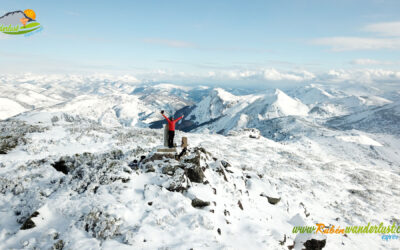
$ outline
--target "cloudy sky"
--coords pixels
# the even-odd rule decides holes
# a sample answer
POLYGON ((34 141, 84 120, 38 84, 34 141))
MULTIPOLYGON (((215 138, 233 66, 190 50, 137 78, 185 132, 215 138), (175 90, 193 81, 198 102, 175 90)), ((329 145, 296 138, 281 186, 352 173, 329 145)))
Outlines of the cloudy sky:
POLYGON ((90 74, 102 73, 135 75, 138 79, 183 83, 207 83, 264 84, 282 82, 359 82, 366 83, 382 81, 400 83, 400 0, 323 0, 239 1, 233 0, 209 1, 175 0, 145 1, 43 0, 39 1, 23 0, 2 0, 0 15, 16 10, 33 9, 44 28, 40 33, 28 37, 0 35, 0 74, 28 72, 50 74, 57 73, 90 74))

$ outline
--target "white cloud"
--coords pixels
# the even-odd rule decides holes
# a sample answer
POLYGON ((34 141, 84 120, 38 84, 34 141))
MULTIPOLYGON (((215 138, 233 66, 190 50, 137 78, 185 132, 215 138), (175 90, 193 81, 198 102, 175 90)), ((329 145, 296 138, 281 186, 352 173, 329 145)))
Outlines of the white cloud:
POLYGON ((279 71, 273 68, 259 68, 261 69, 247 70, 239 70, 241 69, 233 70, 220 70, 208 72, 204 76, 218 80, 248 81, 267 82, 303 82, 311 80, 315 78, 315 76, 313 73, 306 71, 279 71))
POLYGON ((369 32, 373 32, 379 34, 383 36, 390 37, 400 37, 400 22, 384 22, 380 23, 377 23, 368 25, 363 28, 363 30, 369 32))
POLYGON ((304 79, 304 78, 298 75, 287 73, 280 72, 275 69, 266 69, 268 70, 264 70, 264 79, 274 81, 283 81, 281 80, 293 81, 297 82, 305 80, 304 79))
POLYGON ((273 86, 292 86, 298 84, 312 83, 329 84, 370 84, 391 83, 400 84, 400 71, 380 69, 334 69, 321 72, 310 72, 305 70, 301 71, 284 71, 273 68, 257 68, 259 69, 235 70, 217 70, 194 73, 185 72, 185 73, 166 70, 157 70, 149 72, 143 72, 135 77, 143 81, 151 80, 156 81, 190 83, 196 84, 203 83, 216 84, 220 83, 230 85, 256 85, 263 84, 273 86))
POLYGON ((343 69, 334 69, 323 72, 315 73, 307 71, 282 71, 272 68, 266 69, 244 70, 225 70, 209 71, 197 74, 189 74, 181 75, 171 72, 167 74, 152 76, 153 79, 156 79, 168 81, 175 79, 183 80, 194 79, 197 83, 202 81, 211 83, 214 82, 223 82, 239 84, 263 83, 268 84, 299 84, 317 82, 315 83, 338 84, 355 83, 359 84, 386 83, 400 83, 400 71, 379 69, 353 69, 349 70, 343 69))
POLYGON ((340 51, 361 50, 374 50, 385 49, 400 50, 400 38, 375 38, 353 37, 331 37, 329 38, 323 38, 315 39, 311 42, 314 44, 331 46, 333 51, 340 52, 340 51))
POLYGON ((383 49, 396 50, 400 50, 400 22, 386 22, 382 23, 376 23, 367 25, 360 30, 374 33, 375 37, 339 37, 341 36, 334 37, 318 38, 311 41, 312 44, 331 46, 332 50, 337 52, 341 51, 364 50, 379 50, 383 49))
POLYGON ((211 82, 229 82, 237 84, 244 83, 248 84, 257 83, 257 84, 262 83, 280 84, 281 83, 288 84, 292 84, 308 82, 316 78, 316 75, 310 72, 306 71, 280 71, 276 69, 272 68, 259 68, 257 69, 233 69, 227 70, 223 69, 219 70, 208 71, 203 74, 192 74, 198 81, 211 82))
POLYGON ((356 59, 350 62, 351 64, 356 65, 391 65, 395 64, 395 62, 387 61, 381 61, 372 59, 364 58, 359 58, 361 59, 356 59))
MULTIPOLYGON (((136 84, 148 81, 178 83, 192 85, 204 84, 234 86, 262 86, 277 87, 286 86, 288 87, 311 83, 328 84, 369 84, 379 86, 386 83, 395 86, 400 86, 400 71, 379 69, 334 69, 323 72, 314 73, 307 71, 282 71, 271 68, 269 69, 239 70, 223 70, 199 72, 195 73, 164 70, 163 69, 139 72, 132 74, 109 74, 73 75, 44 75, 30 74, 20 75, 12 74, 13 79, 20 81, 27 81, 34 79, 49 83, 53 82, 57 79, 63 79, 63 81, 69 81, 85 83, 98 82, 105 80, 136 84)), ((0 82, 2 76, 0 74, 0 82)))
POLYGON ((317 81, 323 83, 355 83, 364 84, 383 83, 381 82, 388 83, 400 83, 400 71, 387 70, 379 69, 368 69, 346 70, 340 69, 338 70, 329 70, 327 73, 319 75, 317 81))
POLYGON ((184 41, 174 40, 163 39, 157 38, 146 38, 142 40, 142 41, 146 43, 162 45, 175 48, 191 48, 196 47, 196 45, 192 43, 184 41))

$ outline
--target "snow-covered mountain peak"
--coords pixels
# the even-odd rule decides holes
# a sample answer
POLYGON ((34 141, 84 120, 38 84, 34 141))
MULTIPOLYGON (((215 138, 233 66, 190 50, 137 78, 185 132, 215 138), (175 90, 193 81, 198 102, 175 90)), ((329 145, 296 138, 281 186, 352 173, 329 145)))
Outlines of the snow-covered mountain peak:
MULTIPOLYGON (((345 89, 317 85, 303 86, 294 91, 274 89, 257 92, 193 87, 189 89, 169 84, 144 84, 138 86, 125 82, 70 77, 66 80, 46 79, 36 80, 28 75, 18 82, 0 77, 0 113, 0 139, 0 249, 205 249, 300 249, 315 243, 314 234, 296 234, 292 227, 320 223, 342 227, 383 223, 390 226, 398 221, 396 215, 400 210, 399 177, 400 113, 399 93, 394 91, 389 95, 372 92, 351 92, 345 89), (166 124, 159 110, 175 109, 180 106, 185 106, 174 114, 186 116, 177 124, 176 143, 186 136, 189 146, 183 151, 178 144, 177 154, 163 153, 163 129, 148 129, 151 121, 166 124), (384 201, 384 211, 378 206, 384 201)), ((398 241, 381 241, 381 235, 369 234, 364 237, 350 233, 346 235, 328 235, 317 243, 327 245, 327 249, 398 249, 398 241)))
POLYGON ((306 116, 309 110, 309 108, 299 100, 293 98, 289 96, 284 92, 278 89, 276 89, 274 94, 271 99, 265 98, 265 102, 266 106, 265 112, 260 114, 263 119, 268 119, 285 116, 294 115, 302 116, 306 116))
POLYGON ((221 88, 216 88, 212 90, 210 94, 211 98, 219 98, 222 102, 226 103, 233 102, 237 101, 239 98, 240 97, 236 96, 221 88))

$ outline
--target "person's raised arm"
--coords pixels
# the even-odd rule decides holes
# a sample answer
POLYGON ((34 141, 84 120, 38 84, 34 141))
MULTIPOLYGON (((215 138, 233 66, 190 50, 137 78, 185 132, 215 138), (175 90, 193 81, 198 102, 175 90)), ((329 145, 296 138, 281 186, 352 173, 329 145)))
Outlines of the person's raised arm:
POLYGON ((176 122, 183 118, 184 116, 183 114, 182 116, 178 118, 175 120, 176 122))
POLYGON ((161 112, 162 116, 169 122, 170 122, 169 118, 166 116, 165 116, 163 112, 161 112))

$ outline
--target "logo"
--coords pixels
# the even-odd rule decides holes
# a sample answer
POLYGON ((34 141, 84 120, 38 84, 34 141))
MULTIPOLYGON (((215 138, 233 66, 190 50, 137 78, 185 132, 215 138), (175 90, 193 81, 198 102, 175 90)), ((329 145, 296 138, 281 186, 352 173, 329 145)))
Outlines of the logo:
POLYGON ((9 12, 4 15, 0 17, 0 32, 10 35, 19 35, 26 34, 24 35, 32 34, 32 32, 41 30, 42 28, 41 24, 36 21, 36 13, 31 9, 27 9, 24 11, 17 11, 9 12))

